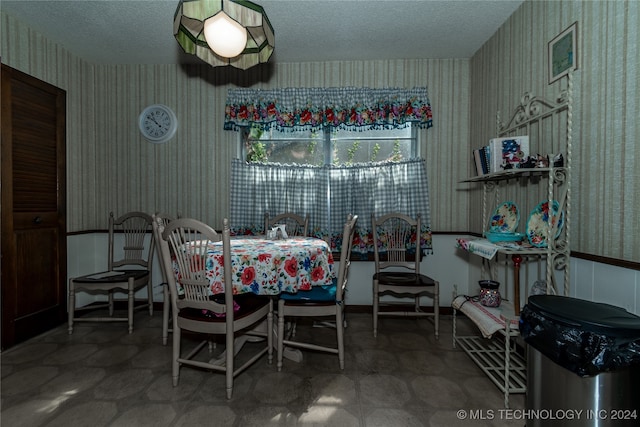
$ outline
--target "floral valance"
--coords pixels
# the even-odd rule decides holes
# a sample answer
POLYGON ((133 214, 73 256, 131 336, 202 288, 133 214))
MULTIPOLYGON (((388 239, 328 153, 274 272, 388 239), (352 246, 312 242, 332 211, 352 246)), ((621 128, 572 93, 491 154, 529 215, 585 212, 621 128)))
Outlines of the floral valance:
POLYGON ((403 127, 410 123, 421 128, 428 128, 432 126, 432 111, 426 88, 401 89, 397 88, 378 89, 346 87, 347 88, 295 88, 273 89, 250 89, 246 88, 230 89, 227 97, 224 126, 224 130, 238 130, 243 127, 258 126, 264 129, 276 128, 281 131, 285 130, 316 129, 331 127, 350 130, 403 127))

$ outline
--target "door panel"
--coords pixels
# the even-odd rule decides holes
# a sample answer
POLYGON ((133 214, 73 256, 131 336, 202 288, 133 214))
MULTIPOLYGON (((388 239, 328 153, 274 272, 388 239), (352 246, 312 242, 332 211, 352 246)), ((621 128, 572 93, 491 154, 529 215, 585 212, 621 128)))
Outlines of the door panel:
POLYGON ((64 323, 66 311, 66 218, 65 144, 66 96, 64 91, 2 64, 2 306, 2 345, 3 349, 64 323))

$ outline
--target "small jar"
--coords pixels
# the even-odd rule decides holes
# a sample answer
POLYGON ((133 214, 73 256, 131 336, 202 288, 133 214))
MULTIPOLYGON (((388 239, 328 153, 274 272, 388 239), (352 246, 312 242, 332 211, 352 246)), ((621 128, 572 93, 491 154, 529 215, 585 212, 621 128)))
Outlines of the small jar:
POLYGON ((496 307, 500 306, 501 302, 501 297, 499 291, 496 289, 481 288, 480 293, 480 302, 483 306, 490 307, 496 307))
POLYGON ((482 280, 478 282, 481 288, 479 300, 482 305, 488 307, 496 307, 500 306, 501 302, 501 296, 499 292, 499 282, 491 280, 482 280))

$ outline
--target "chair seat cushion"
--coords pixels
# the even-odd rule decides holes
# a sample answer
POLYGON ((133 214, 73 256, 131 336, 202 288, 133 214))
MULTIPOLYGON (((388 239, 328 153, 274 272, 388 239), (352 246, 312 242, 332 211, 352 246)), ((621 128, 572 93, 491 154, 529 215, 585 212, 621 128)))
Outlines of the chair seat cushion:
MULTIPOLYGON (((234 301, 238 305, 234 304, 234 319, 239 319, 251 314, 269 304, 271 300, 266 296, 260 296, 252 294, 243 294, 234 296, 234 301)), ((213 313, 212 311, 195 308, 181 308, 177 316, 191 320, 197 320, 207 322, 225 322, 226 316, 213 313)))
POLYGON ((336 298, 337 282, 334 278, 332 285, 313 286, 307 291, 299 291, 296 293, 281 293, 280 298, 287 301, 316 302, 335 302, 336 298))
POLYGON ((435 281, 431 278, 423 274, 419 274, 404 272, 380 272, 374 274, 373 279, 378 281, 381 284, 401 286, 435 286, 435 281))

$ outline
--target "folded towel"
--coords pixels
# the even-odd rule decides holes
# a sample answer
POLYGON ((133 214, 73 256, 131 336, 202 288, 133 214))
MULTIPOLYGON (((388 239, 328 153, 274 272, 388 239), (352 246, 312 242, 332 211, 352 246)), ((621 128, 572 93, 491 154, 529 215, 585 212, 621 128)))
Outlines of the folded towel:
POLYGON ((456 238, 456 247, 477 255, 487 259, 492 259, 500 248, 501 247, 491 243, 485 239, 474 239, 456 238))
MULTIPOLYGON (((459 295, 453 300, 452 305, 453 308, 460 311, 469 317, 478 327, 485 338, 490 338, 497 330, 505 329, 506 325, 505 317, 501 315, 504 311, 514 313, 508 301, 503 301, 500 307, 493 308, 484 306, 464 295, 459 295)), ((512 317, 510 321, 510 328, 518 330, 518 317, 512 317)))

